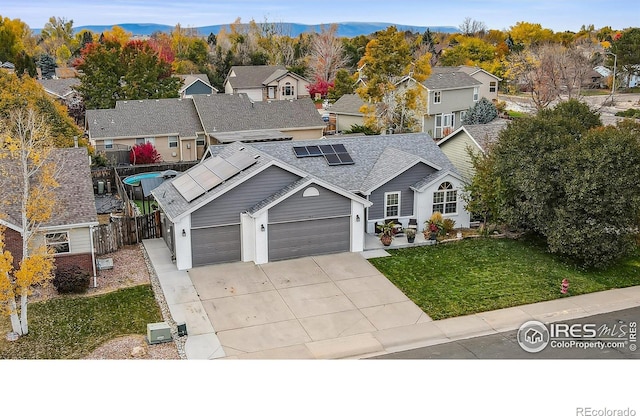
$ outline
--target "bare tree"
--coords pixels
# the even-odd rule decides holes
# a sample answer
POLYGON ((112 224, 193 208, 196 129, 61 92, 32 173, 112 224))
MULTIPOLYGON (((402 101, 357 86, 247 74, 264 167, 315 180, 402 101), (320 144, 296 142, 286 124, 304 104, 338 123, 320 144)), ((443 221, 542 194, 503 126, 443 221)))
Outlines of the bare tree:
POLYGON ((466 36, 474 36, 483 35, 487 30, 487 25, 483 22, 474 20, 470 17, 466 17, 463 21, 459 26, 461 33, 466 36))
POLYGON ((337 36, 338 25, 334 24, 327 28, 322 25, 321 32, 313 37, 311 44, 311 48, 309 58, 309 66, 312 76, 320 80, 328 82, 332 82, 335 78, 337 71, 347 65, 348 60, 345 54, 343 43, 337 36))

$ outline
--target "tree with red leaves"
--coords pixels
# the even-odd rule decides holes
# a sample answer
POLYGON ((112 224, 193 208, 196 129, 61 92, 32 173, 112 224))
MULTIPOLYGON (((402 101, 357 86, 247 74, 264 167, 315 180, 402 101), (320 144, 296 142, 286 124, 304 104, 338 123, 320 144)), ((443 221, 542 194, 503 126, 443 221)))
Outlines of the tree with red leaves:
POLYGON ((87 109, 106 108, 114 108, 117 100, 134 100, 178 97, 178 92, 181 85, 181 79, 172 76, 171 63, 166 60, 172 58, 161 50, 157 50, 148 41, 133 40, 123 44, 116 39, 105 37, 102 42, 90 43, 83 48, 81 58, 73 65, 83 73, 78 89, 83 96, 87 109))
POLYGON ((334 84, 333 82, 328 82, 324 80, 317 76, 316 77, 314 83, 308 85, 307 88, 311 97, 313 97, 317 94, 324 98, 326 97, 330 88, 333 88, 334 84))
POLYGON ((151 142, 147 142, 145 143, 136 145, 132 149, 130 153, 130 163, 134 165, 158 163, 162 161, 162 158, 155 148, 151 142))

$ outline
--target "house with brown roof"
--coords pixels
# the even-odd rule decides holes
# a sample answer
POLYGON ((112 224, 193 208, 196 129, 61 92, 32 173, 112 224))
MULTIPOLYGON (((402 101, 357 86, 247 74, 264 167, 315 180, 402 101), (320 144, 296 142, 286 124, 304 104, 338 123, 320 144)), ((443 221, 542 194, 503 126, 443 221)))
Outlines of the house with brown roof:
POLYGON ((225 94, 232 94, 245 93, 253 102, 276 100, 287 100, 298 99, 310 96, 307 88, 310 83, 308 80, 288 70, 284 66, 280 65, 271 66, 265 65, 260 66, 232 66, 224 82, 225 94))
MULTIPOLYGON (((46 245, 54 250, 55 265, 76 265, 95 276, 95 260, 92 235, 92 228, 98 224, 87 148, 53 149, 48 157, 54 162, 60 174, 55 178, 59 185, 54 191, 54 198, 51 202, 53 209, 51 218, 40 225, 37 243, 46 245)), ((21 217, 20 184, 14 178, 18 177, 17 171, 19 167, 17 163, 5 158, 2 163, 2 169, 9 174, 0 175, 0 186, 5 204, 2 210, 4 214, 0 219, 0 224, 4 225, 7 249, 13 254, 15 268, 22 257, 22 236, 24 232, 21 217), (16 171, 15 176, 10 173, 16 171)))
POLYGON ((164 161, 199 161, 208 145, 241 141, 251 142, 260 141, 322 139, 325 124, 310 98, 294 100, 254 102, 245 94, 194 94, 191 98, 123 101, 118 101, 114 109, 86 110, 85 130, 92 144, 102 151, 130 148, 138 144, 151 142, 164 161))

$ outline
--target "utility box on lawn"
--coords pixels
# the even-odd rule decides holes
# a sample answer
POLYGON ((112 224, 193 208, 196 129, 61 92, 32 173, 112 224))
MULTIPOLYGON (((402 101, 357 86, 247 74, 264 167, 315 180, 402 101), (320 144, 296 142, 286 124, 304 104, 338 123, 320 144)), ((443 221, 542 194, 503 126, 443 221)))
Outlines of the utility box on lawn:
POLYGON ((147 342, 150 344, 155 344, 172 341, 172 339, 170 327, 167 323, 163 322, 157 323, 151 323, 147 324, 147 342))

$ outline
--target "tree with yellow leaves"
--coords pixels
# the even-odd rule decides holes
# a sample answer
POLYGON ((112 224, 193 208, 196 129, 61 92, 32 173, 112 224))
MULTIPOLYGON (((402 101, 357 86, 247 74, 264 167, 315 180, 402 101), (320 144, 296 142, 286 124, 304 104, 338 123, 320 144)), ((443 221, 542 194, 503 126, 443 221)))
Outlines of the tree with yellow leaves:
POLYGON ((31 107, 11 109, 7 118, 0 120, 0 159, 2 159, 0 174, 4 176, 8 184, 4 190, 7 194, 2 199, 11 207, 12 223, 18 226, 22 241, 21 258, 17 269, 13 269, 12 254, 5 249, 4 237, 0 235, 0 307, 10 316, 13 332, 19 335, 28 335, 28 321, 27 312, 28 298, 34 286, 44 284, 53 278, 54 262, 52 252, 48 250, 39 231, 40 225, 50 219, 55 205, 54 190, 58 185, 56 178, 62 167, 52 163, 49 154, 53 148, 45 119, 31 107))

